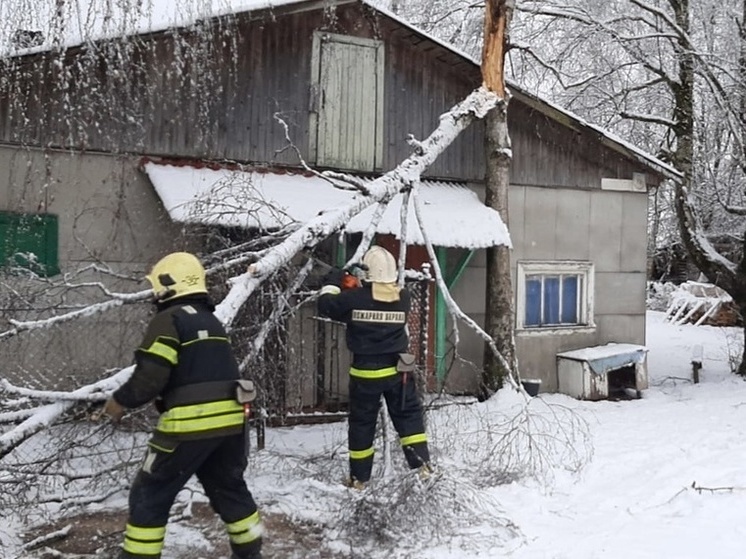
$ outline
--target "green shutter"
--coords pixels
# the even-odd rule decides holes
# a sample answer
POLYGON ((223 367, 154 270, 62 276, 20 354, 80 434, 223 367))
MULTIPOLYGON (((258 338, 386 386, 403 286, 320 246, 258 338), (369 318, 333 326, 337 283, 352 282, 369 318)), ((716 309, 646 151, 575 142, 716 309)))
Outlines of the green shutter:
POLYGON ((4 212, 0 212, 0 267, 8 266, 25 268, 43 276, 51 276, 59 273, 58 250, 58 216, 48 214, 28 214, 4 212))

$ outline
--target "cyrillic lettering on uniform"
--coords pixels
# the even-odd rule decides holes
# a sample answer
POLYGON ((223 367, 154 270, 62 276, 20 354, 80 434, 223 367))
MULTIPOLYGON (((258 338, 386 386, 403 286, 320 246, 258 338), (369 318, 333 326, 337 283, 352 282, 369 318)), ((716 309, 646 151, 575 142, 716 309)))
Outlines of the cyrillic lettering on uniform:
POLYGON ((356 309, 352 311, 352 321, 359 322, 379 323, 398 324, 405 324, 405 313, 402 311, 390 311, 360 310, 356 309))

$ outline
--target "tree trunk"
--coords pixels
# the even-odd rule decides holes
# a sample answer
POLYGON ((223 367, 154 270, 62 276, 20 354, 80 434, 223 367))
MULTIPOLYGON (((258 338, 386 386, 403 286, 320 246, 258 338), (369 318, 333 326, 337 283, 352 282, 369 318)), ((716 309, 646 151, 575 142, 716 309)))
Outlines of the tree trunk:
MULTIPOLYGON (((675 205, 681 238, 690 257, 701 272, 705 274, 710 282, 722 288, 731 295, 743 318, 746 307, 746 261, 743 255, 739 266, 733 266, 718 254, 710 244, 704 235, 692 202, 689 198, 694 176, 693 170, 695 125, 694 106, 695 64, 694 56, 683 36, 677 45, 676 51, 679 71, 678 81, 672 85, 675 100, 674 117, 675 124, 673 129, 677 140, 677 145, 673 157, 673 164, 683 175, 683 179, 675 185, 675 205)), ((689 0, 671 1, 677 24, 687 35, 690 29, 689 0)), ((743 357, 738 369, 739 374, 746 375, 746 346, 743 357)), ((744 71, 744 61, 741 65, 742 75, 744 71)), ((746 236, 743 246, 746 250, 746 236)), ((744 333, 746 340, 746 323, 744 333)))
MULTIPOLYGON (((485 122, 486 171, 485 182, 486 195, 485 204, 498 212, 505 223, 509 226, 508 203, 510 168, 512 156, 507 120, 508 99, 506 94, 504 76, 504 63, 508 40, 508 30, 514 4, 513 0, 488 0, 486 6, 482 74, 485 86, 505 100, 489 113, 485 122)), ((510 248, 503 246, 487 248, 486 292, 485 297, 485 331, 493 339, 504 360, 498 360, 489 345, 485 343, 483 372, 479 394, 483 400, 502 387, 505 377, 516 370, 513 297, 510 263, 510 248), (513 370, 505 369, 506 362, 513 370)))
MULTIPOLYGON (((515 370, 516 366, 514 335, 514 319, 513 290, 511 278, 511 267, 510 248, 505 246, 487 248, 485 332, 495 341, 497 347, 507 363, 515 370)), ((505 223, 509 226, 508 202, 510 155, 510 141, 507 128, 507 103, 492 110, 486 118, 486 154, 487 164, 485 204, 498 212, 505 223)), ((493 353, 489 346, 485 344, 483 378, 479 396, 485 397, 502 387, 505 376, 511 373, 493 353)))

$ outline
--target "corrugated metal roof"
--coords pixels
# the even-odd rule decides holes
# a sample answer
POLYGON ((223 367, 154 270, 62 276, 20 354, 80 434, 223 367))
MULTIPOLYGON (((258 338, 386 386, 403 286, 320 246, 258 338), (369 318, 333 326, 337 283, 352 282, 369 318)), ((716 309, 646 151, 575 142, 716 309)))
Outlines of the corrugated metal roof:
MULTIPOLYGON (((355 197, 365 196, 359 192, 339 189, 320 177, 300 174, 207 168, 146 162, 144 168, 171 218, 176 222, 208 224, 266 230, 274 230, 293 223, 304 223, 329 209, 350 204, 355 197)), ((423 181, 418 192, 426 234, 433 245, 474 249, 500 245, 510 246, 509 232, 497 212, 482 203, 475 192, 462 183, 449 183, 438 181, 423 181)), ((400 212, 403 195, 398 193, 389 204, 377 228, 378 233, 401 236, 400 212)), ((363 233, 368 227, 376 208, 375 203, 351 220, 345 228, 348 233, 363 233)), ((424 244, 411 203, 407 220, 407 237, 409 244, 424 244)))

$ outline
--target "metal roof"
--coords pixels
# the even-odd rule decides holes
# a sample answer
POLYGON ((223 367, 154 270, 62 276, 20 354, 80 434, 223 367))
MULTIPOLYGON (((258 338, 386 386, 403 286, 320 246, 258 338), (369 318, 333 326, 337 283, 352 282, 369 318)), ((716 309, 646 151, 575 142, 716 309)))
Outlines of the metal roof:
MULTIPOLYGON (((148 161, 143 167, 169 215, 176 222, 226 226, 262 230, 275 230, 295 223, 302 224, 332 208, 351 204, 355 198, 366 195, 358 191, 344 190, 317 176, 297 173, 198 167, 191 165, 173 165, 148 161)), ((450 183, 439 181, 422 181, 417 194, 421 204, 424 229, 429 240, 436 246, 476 249, 499 245, 510 245, 509 233, 497 212, 482 203, 475 192, 462 183, 450 183)), ((403 196, 400 192, 392 199, 376 229, 378 233, 401 237, 401 207, 403 196)), ((346 233, 363 233, 368 229, 376 207, 375 203, 351 219, 345 227, 346 233)), ((414 210, 410 202, 406 236, 409 244, 422 245, 424 240, 417 224, 414 210)), ((365 177, 362 182, 373 180, 365 177)))

